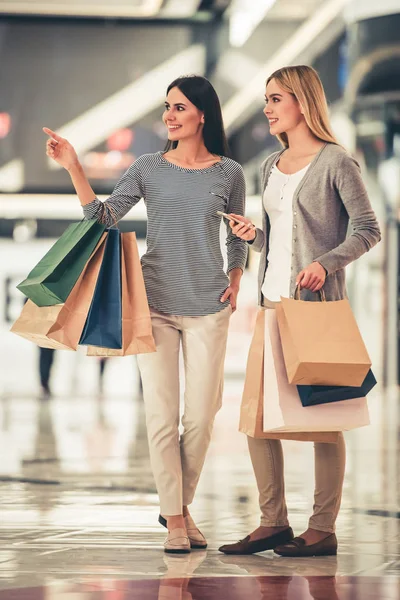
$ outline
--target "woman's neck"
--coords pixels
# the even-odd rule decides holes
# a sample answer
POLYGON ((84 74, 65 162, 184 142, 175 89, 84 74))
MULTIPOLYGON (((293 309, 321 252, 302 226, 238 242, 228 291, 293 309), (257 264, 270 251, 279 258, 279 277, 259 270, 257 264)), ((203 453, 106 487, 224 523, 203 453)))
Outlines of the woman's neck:
POLYGON ((187 164, 194 164, 209 160, 212 155, 207 149, 204 143, 203 139, 188 139, 179 141, 178 146, 174 149, 169 151, 169 154, 175 158, 187 164))
POLYGON ((304 126, 299 126, 287 133, 289 147, 287 151, 289 152, 292 157, 298 157, 316 154, 325 143, 319 139, 314 135, 306 124, 304 126))

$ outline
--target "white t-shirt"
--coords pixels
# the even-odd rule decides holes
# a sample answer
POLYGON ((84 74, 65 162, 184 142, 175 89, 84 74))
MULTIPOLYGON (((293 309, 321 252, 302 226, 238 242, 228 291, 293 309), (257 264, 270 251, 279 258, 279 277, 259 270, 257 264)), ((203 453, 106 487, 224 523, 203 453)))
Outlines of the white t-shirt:
POLYGON ((310 165, 295 173, 288 175, 281 172, 276 165, 272 169, 263 197, 263 204, 269 218, 270 226, 268 265, 262 288, 262 292, 265 298, 271 301, 280 301, 280 296, 289 297, 290 291, 291 267, 292 259, 293 211, 292 205, 294 193, 310 165))

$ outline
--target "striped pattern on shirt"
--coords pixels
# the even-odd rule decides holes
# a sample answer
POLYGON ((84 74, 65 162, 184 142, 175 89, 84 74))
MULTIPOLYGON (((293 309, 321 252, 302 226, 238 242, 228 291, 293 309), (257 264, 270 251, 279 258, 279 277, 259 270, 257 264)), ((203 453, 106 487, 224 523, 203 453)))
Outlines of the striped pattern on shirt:
MULTIPOLYGON (((147 250, 141 260, 149 305, 159 312, 181 316, 203 316, 222 311, 230 302, 221 303, 220 298, 229 284, 229 279, 223 268, 223 259, 220 243, 220 217, 216 215, 217 211, 230 212, 243 215, 245 208, 245 183, 242 167, 236 162, 226 157, 214 165, 204 169, 189 169, 177 166, 165 159, 162 152, 144 155, 135 161, 118 182, 111 196, 103 203, 97 198, 83 207, 86 219, 95 218, 109 226, 120 219, 143 198, 147 209, 147 250)), ((227 239, 228 272, 236 267, 244 270, 247 254, 247 243, 233 235, 227 222, 227 239)))

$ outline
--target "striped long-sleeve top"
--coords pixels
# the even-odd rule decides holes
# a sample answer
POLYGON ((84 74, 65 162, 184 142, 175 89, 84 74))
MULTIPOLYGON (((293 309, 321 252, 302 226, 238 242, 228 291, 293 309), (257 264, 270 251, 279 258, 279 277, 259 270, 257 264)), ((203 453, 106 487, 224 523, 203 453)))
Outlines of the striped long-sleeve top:
MULTIPOLYGON (((165 159, 162 152, 144 155, 135 161, 119 181, 111 195, 104 203, 96 198, 84 207, 85 218, 95 218, 110 226, 121 218, 143 198, 147 209, 147 250, 141 260, 149 306, 162 313, 183 316, 202 316, 218 312, 225 308, 229 302, 221 303, 220 298, 229 284, 229 279, 223 268, 223 259, 220 242, 220 217, 216 215, 217 211, 230 212, 243 215, 245 206, 245 185, 243 171, 238 163, 224 156, 219 162, 205 169, 189 169, 180 167, 165 159)), ((228 272, 235 268, 244 269, 247 253, 247 243, 233 235, 227 222, 227 239, 228 272)))

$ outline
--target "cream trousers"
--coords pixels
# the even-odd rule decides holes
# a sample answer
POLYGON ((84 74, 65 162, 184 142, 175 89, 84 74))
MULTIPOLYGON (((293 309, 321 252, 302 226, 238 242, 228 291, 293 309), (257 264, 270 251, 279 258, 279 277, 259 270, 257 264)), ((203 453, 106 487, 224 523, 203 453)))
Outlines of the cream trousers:
POLYGON ((142 379, 151 465, 160 501, 160 511, 163 516, 182 514, 182 507, 192 502, 210 441, 215 416, 222 404, 224 364, 229 321, 233 309, 228 306, 220 312, 200 317, 186 317, 166 315, 151 309, 152 328, 157 350, 153 353, 138 355, 138 363, 142 379), (185 377, 184 408, 182 419, 183 433, 179 436, 180 405, 179 355, 182 345, 185 377))
MULTIPOLYGON (((285 498, 284 469, 283 453, 281 441, 277 439, 256 439, 248 436, 248 445, 259 492, 259 500, 261 512, 261 525, 268 527, 289 525, 285 498)), ((309 521, 309 527, 316 530, 333 533, 335 529, 335 522, 340 508, 345 468, 345 446, 343 434, 339 432, 337 443, 314 443, 315 459, 315 486, 313 514, 309 521)))

